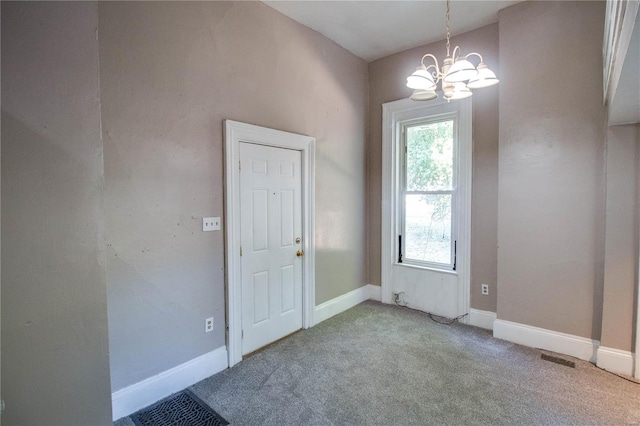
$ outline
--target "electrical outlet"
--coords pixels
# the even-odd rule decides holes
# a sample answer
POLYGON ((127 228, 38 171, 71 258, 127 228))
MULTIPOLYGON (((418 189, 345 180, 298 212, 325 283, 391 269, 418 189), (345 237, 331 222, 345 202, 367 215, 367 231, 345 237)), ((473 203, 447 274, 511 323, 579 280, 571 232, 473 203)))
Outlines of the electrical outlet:
POLYGON ((484 295, 489 295, 489 285, 487 284, 481 284, 481 294, 484 295))
POLYGON ((220 230, 221 225, 220 224, 220 217, 204 217, 203 220, 203 232, 220 230))
POLYGON ((212 332, 213 330, 213 317, 212 317, 205 319, 205 332, 212 332))

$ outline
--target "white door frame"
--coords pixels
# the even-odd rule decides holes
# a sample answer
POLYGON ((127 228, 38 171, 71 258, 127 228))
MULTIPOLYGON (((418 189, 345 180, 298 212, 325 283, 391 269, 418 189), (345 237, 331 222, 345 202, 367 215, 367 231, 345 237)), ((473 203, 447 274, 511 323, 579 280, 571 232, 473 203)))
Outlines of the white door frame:
POLYGON ((240 238, 240 186, 239 167, 240 163, 239 146, 241 142, 263 145, 300 151, 302 158, 302 246, 305 253, 303 257, 303 329, 313 326, 313 310, 315 303, 315 250, 314 246, 315 200, 315 139, 311 137, 267 128, 225 119, 225 212, 227 315, 227 344, 229 368, 242 360, 242 325, 240 238))
MULTIPOLYGON (((392 303, 392 269, 397 260, 396 213, 397 200, 396 195, 399 190, 397 163, 397 155, 394 142, 400 136, 398 123, 405 120, 426 116, 439 113, 437 108, 447 103, 443 98, 427 103, 403 99, 383 104, 382 155, 382 200, 381 282, 381 299, 383 303, 392 303)), ((461 209, 459 215, 458 232, 461 242, 458 246, 459 256, 457 273, 460 287, 457 304, 459 315, 470 312, 470 261, 471 217, 472 165, 472 106, 471 99, 455 101, 458 108, 459 120, 458 136, 464 143, 459 144, 459 176, 461 209)), ((468 315, 461 322, 468 323, 468 315)))

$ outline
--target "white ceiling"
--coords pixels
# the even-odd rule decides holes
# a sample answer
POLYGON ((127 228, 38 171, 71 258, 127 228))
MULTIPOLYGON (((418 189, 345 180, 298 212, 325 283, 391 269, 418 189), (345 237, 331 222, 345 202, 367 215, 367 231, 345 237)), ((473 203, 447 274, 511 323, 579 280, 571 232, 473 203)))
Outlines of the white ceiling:
MULTIPOLYGON (((387 1, 333 1, 299 0, 293 1, 263 0, 264 3, 296 21, 322 34, 367 62, 414 47, 444 39, 446 34, 446 2, 441 0, 409 1, 405 0, 387 1)), ((484 0, 452 0, 450 8, 451 35, 455 35, 497 22, 499 10, 521 1, 513 0, 488 1, 484 0)))

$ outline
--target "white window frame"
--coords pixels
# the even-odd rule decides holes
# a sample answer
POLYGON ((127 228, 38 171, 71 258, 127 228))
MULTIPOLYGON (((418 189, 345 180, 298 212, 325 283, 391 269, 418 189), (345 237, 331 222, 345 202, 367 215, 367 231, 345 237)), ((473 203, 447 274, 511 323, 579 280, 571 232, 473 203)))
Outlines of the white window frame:
MULTIPOLYGON (((459 154, 458 117, 458 112, 451 112, 399 122, 401 138, 396 142, 401 145, 396 148, 400 151, 399 160, 401 165, 398 170, 400 174, 400 194, 397 198, 397 204, 396 208, 398 213, 397 234, 402 236, 402 245, 398 240, 398 253, 402 249, 403 258, 401 264, 410 265, 445 271, 456 271, 456 249, 454 241, 458 239, 458 221, 457 206, 459 173, 458 158, 459 154), (407 191, 407 161, 408 157, 407 148, 407 128, 447 121, 453 121, 453 156, 452 189, 440 191, 407 191), (451 234, 450 263, 443 263, 407 258, 406 253, 406 195, 410 193, 422 192, 428 194, 452 194, 451 234)), ((398 255, 398 264, 401 261, 398 255)))
POLYGON ((419 102, 408 99, 403 99, 383 104, 382 152, 383 156, 382 185, 381 294, 382 303, 393 303, 392 268, 398 266, 431 269, 413 264, 398 263, 397 216, 398 199, 401 195, 401 176, 399 158, 401 154, 398 141, 402 139, 400 123, 427 117, 450 113, 458 113, 458 166, 457 223, 458 242, 457 247, 457 270, 448 272, 458 275, 460 288, 458 300, 458 312, 468 312, 470 299, 470 264, 472 165, 472 104, 470 99, 448 102, 443 99, 426 102, 419 102))

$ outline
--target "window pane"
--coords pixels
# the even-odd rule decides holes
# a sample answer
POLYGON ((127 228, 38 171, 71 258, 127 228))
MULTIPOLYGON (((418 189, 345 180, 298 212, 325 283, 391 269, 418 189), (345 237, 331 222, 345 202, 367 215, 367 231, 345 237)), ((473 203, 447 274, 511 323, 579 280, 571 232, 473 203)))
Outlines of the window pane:
POLYGON ((407 191, 413 191, 452 190, 453 181, 453 120, 444 121, 408 127, 406 131, 407 155, 407 191))
POLYGON ((453 243, 451 239, 451 210, 452 194, 417 195, 413 194, 407 194, 405 199, 406 203, 405 232, 405 251, 404 258, 429 262, 448 264, 452 264, 451 253, 451 247, 453 243))

